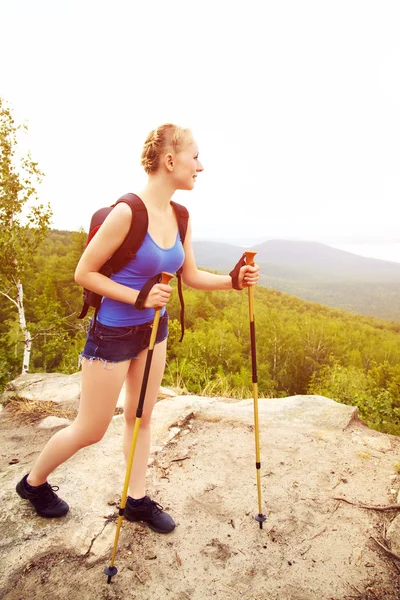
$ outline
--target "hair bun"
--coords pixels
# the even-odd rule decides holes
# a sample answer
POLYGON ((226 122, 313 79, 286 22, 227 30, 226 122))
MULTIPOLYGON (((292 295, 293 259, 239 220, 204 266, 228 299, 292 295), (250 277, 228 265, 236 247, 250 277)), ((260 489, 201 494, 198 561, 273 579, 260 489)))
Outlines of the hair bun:
POLYGON ((190 130, 178 126, 173 124, 164 124, 153 130, 148 135, 144 145, 141 157, 141 163, 147 174, 155 173, 158 169, 160 165, 160 158, 167 148, 171 147, 175 152, 179 152, 184 146, 187 135, 190 134, 190 130))

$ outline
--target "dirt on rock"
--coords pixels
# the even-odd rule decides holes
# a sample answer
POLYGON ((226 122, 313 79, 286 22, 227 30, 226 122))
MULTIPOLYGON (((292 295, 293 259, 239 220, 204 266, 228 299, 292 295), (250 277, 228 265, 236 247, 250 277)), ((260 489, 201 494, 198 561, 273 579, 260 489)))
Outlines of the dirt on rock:
POLYGON ((69 474, 86 469, 87 489, 79 478, 83 505, 74 504, 65 520, 50 521, 37 517, 29 505, 16 496, 13 489, 52 432, 27 426, 17 427, 0 419, 2 501, 0 598, 7 600, 202 600, 209 598, 236 600, 397 600, 400 596, 400 562, 379 546, 377 541, 387 546, 386 531, 398 511, 363 509, 355 504, 380 505, 395 504, 400 481, 395 469, 400 449, 400 439, 370 430, 356 418, 349 418, 346 428, 334 428, 319 418, 304 420, 296 406, 260 415, 261 477, 262 508, 267 518, 262 528, 254 518, 258 510, 252 406, 228 401, 221 413, 221 401, 192 405, 188 398, 185 415, 169 424, 173 434, 154 450, 148 476, 149 494, 171 514, 178 525, 171 535, 158 535, 142 524, 123 521, 115 563, 118 572, 109 585, 104 570, 110 562, 124 471, 123 463, 112 456, 115 442, 120 442, 121 417, 116 417, 108 435, 96 448, 103 461, 119 472, 115 482, 107 470, 92 473, 92 455, 88 452, 70 460, 60 493, 67 501, 75 486, 69 474), (97 521, 84 520, 94 510, 97 521), (336 498, 346 498, 351 504, 336 498))

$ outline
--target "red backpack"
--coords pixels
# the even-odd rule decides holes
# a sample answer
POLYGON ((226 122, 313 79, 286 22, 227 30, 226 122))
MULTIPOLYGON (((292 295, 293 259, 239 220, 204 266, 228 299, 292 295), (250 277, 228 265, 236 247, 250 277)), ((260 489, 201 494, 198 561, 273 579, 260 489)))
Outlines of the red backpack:
MULTIPOLYGON (((148 228, 148 216, 146 207, 142 200, 134 194, 128 193, 118 199, 116 203, 111 206, 101 208, 94 213, 91 220, 87 242, 88 245, 101 226, 107 216, 118 203, 124 202, 130 206, 132 213, 132 219, 130 228, 122 244, 106 262, 100 269, 100 273, 108 277, 122 269, 129 261, 135 259, 136 254, 144 239, 148 228)), ((94 292, 83 288, 83 304, 81 312, 77 318, 85 318, 90 307, 95 307, 94 321, 95 320, 102 301, 102 296, 94 292)), ((189 214, 185 207, 171 200, 171 204, 175 211, 182 245, 184 242, 187 230, 189 214)), ((184 332, 183 314, 184 308, 181 279, 181 267, 176 274, 178 279, 178 289, 181 306, 181 316, 182 340, 184 332)))

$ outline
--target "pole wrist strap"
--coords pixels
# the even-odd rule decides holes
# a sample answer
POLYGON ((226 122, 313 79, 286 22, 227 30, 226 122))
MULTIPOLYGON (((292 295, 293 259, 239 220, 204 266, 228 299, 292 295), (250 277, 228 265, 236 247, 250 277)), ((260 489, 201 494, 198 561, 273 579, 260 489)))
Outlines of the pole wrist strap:
POLYGON ((160 282, 161 278, 161 274, 158 274, 151 278, 148 279, 140 291, 134 305, 136 309, 140 310, 144 310, 144 304, 149 293, 151 289, 155 284, 160 282))
POLYGON ((237 263, 233 269, 229 274, 232 280, 232 288, 240 291, 243 289, 239 287, 238 279, 241 267, 245 265, 246 263, 245 257, 245 253, 244 253, 237 263))

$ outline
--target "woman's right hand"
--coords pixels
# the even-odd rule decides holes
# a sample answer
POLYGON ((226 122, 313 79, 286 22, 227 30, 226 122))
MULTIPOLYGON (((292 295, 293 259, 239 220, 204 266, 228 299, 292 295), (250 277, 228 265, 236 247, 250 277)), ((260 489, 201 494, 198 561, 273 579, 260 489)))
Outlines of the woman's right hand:
POLYGON ((165 307, 170 298, 173 288, 166 284, 158 283, 153 286, 150 291, 144 303, 144 307, 147 308, 161 309, 161 308, 165 307))

